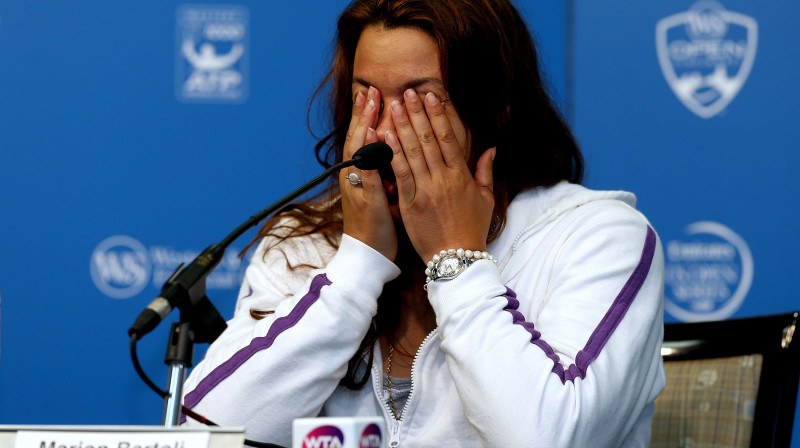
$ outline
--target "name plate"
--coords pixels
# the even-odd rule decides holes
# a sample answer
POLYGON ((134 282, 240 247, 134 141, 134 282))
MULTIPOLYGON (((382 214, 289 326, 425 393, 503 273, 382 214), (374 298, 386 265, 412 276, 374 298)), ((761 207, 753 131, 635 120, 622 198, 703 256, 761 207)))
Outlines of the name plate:
POLYGON ((89 431, 51 431, 21 430, 17 432, 14 448, 209 448, 210 433, 206 431, 181 431, 177 432, 165 431, 155 431, 151 432, 135 431, 127 432, 123 431, 115 432, 89 431))

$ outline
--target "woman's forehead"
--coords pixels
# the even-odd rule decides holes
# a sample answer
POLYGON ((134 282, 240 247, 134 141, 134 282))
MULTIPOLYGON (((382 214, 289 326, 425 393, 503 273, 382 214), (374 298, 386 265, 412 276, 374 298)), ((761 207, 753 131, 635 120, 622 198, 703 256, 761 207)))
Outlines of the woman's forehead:
POLYGON ((401 28, 387 29, 377 26, 371 26, 364 29, 360 37, 355 54, 353 80, 357 83, 379 87, 395 89, 412 88, 424 84, 442 84, 438 48, 431 37, 418 29, 410 28, 401 28))

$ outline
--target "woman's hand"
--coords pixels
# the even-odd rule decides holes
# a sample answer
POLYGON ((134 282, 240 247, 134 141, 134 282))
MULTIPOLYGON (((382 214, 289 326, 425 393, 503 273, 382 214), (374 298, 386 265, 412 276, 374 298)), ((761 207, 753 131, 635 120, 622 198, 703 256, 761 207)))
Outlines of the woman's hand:
MULTIPOLYGON (((360 170, 354 167, 341 170, 339 176, 343 215, 343 232, 372 247, 390 260, 396 259, 398 247, 396 232, 383 185, 377 170, 360 170), (355 173, 360 177, 361 183, 353 186, 346 176, 351 173, 355 173)), ((359 91, 354 101, 352 116, 343 151, 343 160, 351 159, 355 151, 367 144, 377 141, 377 135, 374 129, 378 115, 378 106, 381 100, 379 91, 371 86, 366 96, 359 91)))
POLYGON ((444 105, 433 93, 428 93, 422 100, 412 88, 404 93, 405 108, 397 101, 391 103, 391 114, 396 132, 386 131, 385 141, 393 148, 392 167, 397 179, 399 209, 405 227, 411 241, 420 257, 426 261, 443 249, 485 250, 494 206, 492 167, 495 149, 486 150, 478 160, 474 178, 466 162, 468 152, 469 138, 460 143, 444 105))

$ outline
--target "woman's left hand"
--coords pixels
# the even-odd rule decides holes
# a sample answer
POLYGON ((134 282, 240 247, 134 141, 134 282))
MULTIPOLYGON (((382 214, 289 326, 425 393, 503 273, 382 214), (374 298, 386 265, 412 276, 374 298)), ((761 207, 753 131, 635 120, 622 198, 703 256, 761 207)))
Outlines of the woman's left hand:
POLYGON ((404 93, 405 107, 396 101, 391 104, 391 114, 396 133, 386 131, 385 142, 391 146, 394 153, 392 167, 397 179, 398 204, 403 223, 411 242, 422 259, 426 262, 443 249, 485 250, 494 206, 492 167, 495 153, 494 147, 486 151, 478 158, 474 178, 465 160, 470 148, 461 146, 444 105, 433 93, 428 93, 422 100, 412 88, 404 93))

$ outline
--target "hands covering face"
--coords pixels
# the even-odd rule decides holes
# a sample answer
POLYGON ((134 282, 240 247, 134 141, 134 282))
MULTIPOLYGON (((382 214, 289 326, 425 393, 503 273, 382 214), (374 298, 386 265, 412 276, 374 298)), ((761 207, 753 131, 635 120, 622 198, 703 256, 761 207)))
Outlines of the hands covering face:
MULTIPOLYGON (((366 144, 383 140, 393 149, 392 169, 396 175, 397 208, 409 238, 420 257, 426 262, 442 249, 457 248, 485 250, 494 205, 492 171, 495 148, 485 151, 478 160, 474 176, 467 165, 468 137, 460 142, 456 130, 464 128, 451 103, 444 103, 431 91, 421 97, 414 89, 406 89, 402 96, 403 102, 395 99, 385 106, 384 114, 390 122, 380 136, 375 130, 379 118, 380 92, 371 86, 366 93, 359 91, 356 95, 344 149, 344 160, 350 159, 355 151, 366 144)), ((377 171, 362 171, 352 168, 339 173, 345 233, 371 246, 388 258, 394 260, 398 247, 395 224, 384 185, 377 171), (363 182, 359 185, 352 185, 346 176, 355 171, 363 182)))

